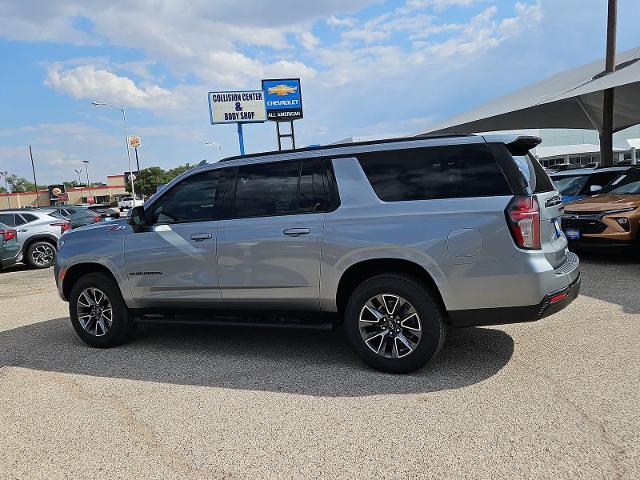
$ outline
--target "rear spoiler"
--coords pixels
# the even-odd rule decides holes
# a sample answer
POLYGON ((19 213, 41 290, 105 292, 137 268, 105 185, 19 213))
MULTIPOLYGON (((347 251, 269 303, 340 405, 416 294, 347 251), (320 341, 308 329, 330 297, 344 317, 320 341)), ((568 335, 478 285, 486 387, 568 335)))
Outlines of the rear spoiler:
POLYGON ((512 155, 517 156, 522 156, 526 155, 529 151, 539 145, 542 141, 541 137, 531 136, 520 136, 511 142, 505 144, 507 149, 512 155))

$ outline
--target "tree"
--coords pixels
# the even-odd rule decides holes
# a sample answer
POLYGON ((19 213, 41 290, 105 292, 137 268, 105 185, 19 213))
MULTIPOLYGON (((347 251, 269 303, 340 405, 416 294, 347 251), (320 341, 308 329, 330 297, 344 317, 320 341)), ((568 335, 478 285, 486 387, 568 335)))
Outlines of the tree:
POLYGON ((0 193, 6 193, 7 191, 5 187, 1 186, 0 187, 0 193))
POLYGON ((9 186, 9 190, 12 192, 27 192, 36 190, 35 184, 29 181, 25 177, 20 177, 14 174, 10 174, 6 176, 6 180, 9 186))
MULTIPOLYGON (((167 171, 157 166, 141 169, 138 173, 135 179, 136 196, 149 196, 155 194, 159 186, 166 184, 182 173, 193 167, 189 163, 174 168, 167 171)), ((127 192, 131 193, 131 184, 127 183, 126 188, 127 192)))

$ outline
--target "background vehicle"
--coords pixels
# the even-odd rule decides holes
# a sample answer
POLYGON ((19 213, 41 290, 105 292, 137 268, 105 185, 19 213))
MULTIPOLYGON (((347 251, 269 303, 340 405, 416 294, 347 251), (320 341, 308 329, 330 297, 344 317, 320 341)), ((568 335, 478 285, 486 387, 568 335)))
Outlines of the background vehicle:
POLYGON ((2 210, 0 214, 0 222, 17 231, 17 238, 25 263, 34 268, 46 268, 52 266, 55 261, 58 240, 64 232, 71 230, 70 222, 55 212, 45 212, 37 210, 2 210))
POLYGON ((2 269, 12 265, 20 261, 22 256, 20 246, 17 239, 17 234, 16 230, 12 229, 8 226, 0 223, 0 269, 2 269))
POLYGON ((568 203, 598 193, 602 188, 630 167, 606 167, 597 169, 577 169, 554 173, 550 175, 558 191, 562 194, 564 203, 568 203))
POLYGON ((571 203, 567 205, 562 220, 562 227, 573 246, 592 247, 617 247, 627 245, 634 246, 640 255, 639 231, 640 215, 640 167, 631 167, 603 188, 598 195, 571 203))
POLYGON ((579 258, 567 250, 567 241, 560 229, 561 198, 539 163, 527 153, 540 139, 510 135, 497 137, 455 136, 358 143, 234 158, 186 171, 144 206, 133 209, 129 220, 89 226, 64 236, 55 270, 60 296, 69 302, 71 321, 78 335, 91 346, 106 347, 126 341, 137 321, 214 320, 216 316, 251 312, 254 319, 280 324, 293 321, 309 324, 329 319, 341 323, 354 350, 371 366, 389 372, 414 371, 436 355, 444 342, 447 326, 462 327, 538 320, 567 306, 579 292, 579 258))
POLYGON ((89 225, 102 220, 101 215, 87 208, 73 205, 63 206, 41 207, 40 211, 54 211, 70 221, 72 228, 77 228, 82 226, 89 225))
POLYGON ((126 209, 131 209, 135 207, 136 206, 143 205, 144 201, 139 199, 135 199, 135 201, 133 197, 123 197, 122 199, 118 201, 118 207, 120 211, 124 211, 126 209))

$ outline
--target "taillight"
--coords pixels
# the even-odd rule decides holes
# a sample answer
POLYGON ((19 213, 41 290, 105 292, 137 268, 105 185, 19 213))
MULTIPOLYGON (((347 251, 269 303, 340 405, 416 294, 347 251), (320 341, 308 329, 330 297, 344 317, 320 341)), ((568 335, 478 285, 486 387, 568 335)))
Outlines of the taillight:
POLYGON ((517 246, 524 249, 541 249, 540 234, 541 227, 540 222, 540 212, 538 203, 535 197, 531 196, 515 196, 506 209, 506 213, 512 235, 517 246))
POLYGON ((71 226, 70 222, 62 222, 58 223, 54 223, 49 225, 52 226, 59 226, 61 229, 61 233, 65 233, 67 231, 71 230, 71 226))
POLYGON ((13 239, 17 236, 17 232, 14 230, 0 230, 0 236, 2 236, 3 241, 8 241, 13 239))

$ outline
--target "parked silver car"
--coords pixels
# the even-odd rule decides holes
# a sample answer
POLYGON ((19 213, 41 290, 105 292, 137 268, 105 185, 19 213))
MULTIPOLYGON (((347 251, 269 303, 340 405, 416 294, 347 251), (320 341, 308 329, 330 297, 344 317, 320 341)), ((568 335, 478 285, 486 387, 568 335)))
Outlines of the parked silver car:
POLYGON ((68 220, 54 212, 47 212, 36 210, 1 210, 0 215, 0 222, 16 230, 18 242, 20 246, 23 261, 32 268, 45 268, 50 267, 54 264, 57 248, 57 243, 62 234, 71 228, 68 220))
POLYGON ((441 350, 447 328, 539 320, 565 307, 579 294, 580 280, 578 256, 569 252, 559 222, 563 201, 545 172, 528 151, 540 142, 539 138, 511 136, 447 136, 347 144, 231 158, 212 165, 201 165, 181 175, 143 206, 134 208, 129 219, 81 228, 63 236, 54 274, 61 297, 69 303, 71 321, 79 336, 91 346, 108 347, 126 341, 139 321, 229 321, 229 314, 243 315, 239 322, 283 325, 287 321, 314 325, 322 319, 341 324, 354 350, 371 366, 387 372, 409 372, 422 366, 441 350))

